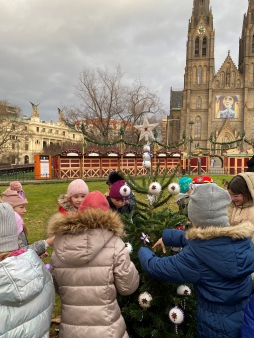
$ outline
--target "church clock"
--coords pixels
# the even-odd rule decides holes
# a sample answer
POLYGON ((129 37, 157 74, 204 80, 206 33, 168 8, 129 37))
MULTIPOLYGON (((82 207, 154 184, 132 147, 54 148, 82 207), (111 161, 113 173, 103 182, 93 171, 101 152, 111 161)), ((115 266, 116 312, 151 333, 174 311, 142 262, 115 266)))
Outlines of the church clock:
POLYGON ((199 26, 197 30, 198 34, 202 34, 206 32, 206 31, 205 27, 201 25, 202 26, 199 26))

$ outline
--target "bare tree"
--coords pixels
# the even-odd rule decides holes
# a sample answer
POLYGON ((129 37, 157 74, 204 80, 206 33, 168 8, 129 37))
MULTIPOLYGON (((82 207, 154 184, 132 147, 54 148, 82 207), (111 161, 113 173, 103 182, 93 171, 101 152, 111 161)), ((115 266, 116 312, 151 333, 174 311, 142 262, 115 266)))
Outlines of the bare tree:
POLYGON ((135 81, 131 86, 123 85, 123 74, 120 66, 117 66, 115 73, 111 73, 106 67, 105 69, 97 68, 96 70, 87 68, 80 74, 79 82, 76 88, 76 94, 81 103, 79 108, 71 108, 65 109, 65 116, 67 120, 74 122, 83 121, 85 126, 86 135, 92 139, 104 142, 108 142, 119 138, 119 131, 121 127, 125 134, 124 139, 138 142, 138 132, 133 126, 136 124, 142 123, 142 119, 145 114, 157 116, 163 112, 163 107, 161 102, 156 93, 151 93, 147 87, 143 86, 140 80, 135 81))
POLYGON ((0 152, 1 154, 5 153, 10 150, 10 140, 17 140, 20 135, 24 133, 24 128, 23 124, 20 123, 21 119, 21 110, 19 107, 15 106, 11 106, 7 100, 0 100, 0 152))

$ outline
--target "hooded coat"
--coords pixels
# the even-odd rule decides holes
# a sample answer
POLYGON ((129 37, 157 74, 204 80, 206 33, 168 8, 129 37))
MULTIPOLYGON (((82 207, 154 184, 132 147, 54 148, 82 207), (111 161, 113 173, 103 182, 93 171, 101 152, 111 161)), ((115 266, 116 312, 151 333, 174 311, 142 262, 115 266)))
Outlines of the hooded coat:
POLYGON ((240 337, 240 331, 243 320, 243 314, 252 291, 252 283, 250 274, 254 271, 254 252, 251 240, 254 230, 254 225, 250 222, 246 222, 240 225, 225 227, 192 228, 186 234, 182 231, 171 229, 164 230, 163 235, 163 241, 166 246, 172 246, 176 247, 183 246, 183 251, 174 256, 159 258, 149 249, 142 247, 138 253, 142 268, 154 277, 160 280, 176 283, 191 283, 195 286, 198 298, 197 319, 197 338, 236 338, 240 337))
POLYGON ((104 211, 100 209, 89 208, 82 212, 64 215, 57 213, 49 220, 48 230, 49 234, 55 236, 54 249, 51 259, 51 271, 55 283, 55 287, 60 296, 62 304, 60 331, 60 338, 68 338, 72 337, 79 338, 96 338, 100 337, 107 338, 127 338, 126 326, 116 299, 118 293, 122 295, 128 295, 132 293, 138 288, 139 282, 138 272, 132 262, 120 236, 123 231, 123 224, 118 214, 110 210, 104 211))
POLYGON ((37 255, 33 250, 28 250, 20 255, 9 257, 0 262, 0 337, 17 338, 48 338, 51 319, 55 298, 55 293, 52 278, 49 272, 46 270, 44 265, 37 255))
POLYGON ((238 174, 238 175, 243 177, 246 182, 247 185, 251 195, 252 199, 251 201, 248 201, 241 206, 236 208, 233 202, 232 201, 228 208, 229 214, 229 221, 231 225, 233 225, 241 223, 245 221, 249 221, 254 222, 254 173, 248 172, 244 172, 246 173, 242 173, 238 174))

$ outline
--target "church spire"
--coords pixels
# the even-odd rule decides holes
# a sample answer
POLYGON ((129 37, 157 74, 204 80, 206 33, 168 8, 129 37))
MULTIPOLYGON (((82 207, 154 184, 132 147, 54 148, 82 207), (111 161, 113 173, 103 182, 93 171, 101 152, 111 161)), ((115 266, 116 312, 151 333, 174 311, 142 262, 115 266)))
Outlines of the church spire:
POLYGON ((198 24, 199 24, 201 18, 202 18, 203 24, 206 26, 210 26, 213 31, 213 21, 212 12, 210 8, 210 0, 193 0, 193 4, 192 15, 189 24, 189 33, 192 29, 196 29, 198 24))
POLYGON ((201 15, 209 16, 210 12, 209 11, 210 4, 210 0, 194 0, 193 5, 193 14, 196 19, 198 19, 200 16, 201 15))
MULTIPOLYGON (((254 62, 254 7, 254 0, 249 0, 248 3, 248 10, 246 14, 244 14, 243 21, 242 29, 242 33, 241 37, 239 41, 239 69, 242 74, 249 72, 249 71, 248 67, 252 66, 254 62)), ((252 78, 251 81, 252 83, 254 80, 254 68, 253 73, 251 69, 252 78)))

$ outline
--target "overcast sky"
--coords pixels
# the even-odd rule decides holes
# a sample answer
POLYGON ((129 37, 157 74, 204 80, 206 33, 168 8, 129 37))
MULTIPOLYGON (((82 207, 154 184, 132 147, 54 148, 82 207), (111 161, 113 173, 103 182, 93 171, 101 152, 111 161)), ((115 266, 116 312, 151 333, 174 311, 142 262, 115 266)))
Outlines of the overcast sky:
MULTIPOLYGON (((32 112, 31 102, 38 104, 38 111, 42 120, 58 119, 58 107, 80 105, 74 93, 80 74, 84 67, 107 67, 115 71, 115 66, 119 64, 125 74, 124 81, 131 83, 138 78, 152 91, 157 92, 165 105, 166 111, 169 112, 170 88, 183 88, 183 79, 186 56, 186 47, 188 24, 192 12, 193 0, 0 0, 0 30, 1 34, 0 51, 0 99, 6 99, 12 104, 20 106, 24 114, 30 116, 32 112)), ((230 50, 233 61, 238 67, 238 42, 241 35, 243 15, 247 12, 248 0, 210 0, 214 18, 215 40, 215 64, 217 72, 230 50)))

